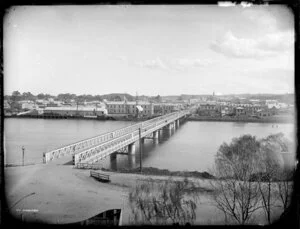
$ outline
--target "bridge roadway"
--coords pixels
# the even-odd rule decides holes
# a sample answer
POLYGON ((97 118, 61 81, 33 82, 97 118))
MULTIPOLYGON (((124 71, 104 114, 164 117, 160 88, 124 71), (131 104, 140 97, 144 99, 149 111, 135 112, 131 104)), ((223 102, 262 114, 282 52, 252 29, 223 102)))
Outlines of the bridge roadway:
POLYGON ((73 164, 75 165, 78 163, 92 163, 102 159, 115 152, 127 146, 132 146, 135 141, 139 140, 139 129, 141 129, 141 136, 142 138, 164 127, 173 123, 189 114, 189 111, 179 111, 162 116, 129 126, 97 136, 64 146, 46 153, 43 156, 44 163, 46 163, 53 160, 64 156, 71 155, 73 156, 73 164))

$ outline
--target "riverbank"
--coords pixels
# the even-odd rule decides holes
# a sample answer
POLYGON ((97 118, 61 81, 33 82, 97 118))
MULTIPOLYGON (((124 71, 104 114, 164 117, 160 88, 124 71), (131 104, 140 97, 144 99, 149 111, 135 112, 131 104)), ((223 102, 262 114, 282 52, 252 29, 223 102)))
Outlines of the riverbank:
MULTIPOLYGON (((105 171, 104 173, 110 176, 111 183, 103 183, 98 181, 90 176, 90 170, 74 169, 72 165, 66 165, 65 163, 70 158, 54 161, 48 164, 44 164, 20 167, 9 167, 5 168, 5 189, 6 197, 12 216, 18 219, 22 219, 27 222, 41 222, 49 224, 64 224, 76 222, 88 219, 104 211, 111 209, 122 209, 122 225, 130 225, 129 217, 132 212, 128 204, 128 196, 130 189, 134 187, 138 182, 143 182, 150 178, 155 182, 160 182, 169 179, 169 175, 170 171, 151 168, 143 168, 143 174, 105 171), (160 175, 152 175, 153 172, 160 175)), ((213 225, 224 224, 224 216, 216 207, 213 203, 211 196, 214 192, 210 184, 213 180, 207 179, 200 179, 194 176, 187 178, 196 185, 199 193, 200 201, 197 205, 195 224, 213 225)), ((265 218, 263 214, 258 214, 255 223, 265 223, 265 218)), ((183 180, 182 172, 174 172, 182 176, 172 176, 173 180, 183 180)))
POLYGON ((154 175, 157 176, 168 176, 187 177, 191 177, 205 179, 214 179, 215 177, 207 172, 189 171, 170 171, 166 169, 160 169, 152 167, 144 167, 143 169, 142 167, 142 172, 141 174, 140 168, 128 169, 120 169, 116 171, 111 170, 102 168, 101 170, 103 171, 110 172, 126 173, 133 174, 154 175))
POLYGON ((191 121, 206 121, 217 122, 235 122, 254 123, 295 123, 295 117, 293 116, 276 116, 261 118, 240 117, 217 117, 199 116, 197 117, 193 116, 195 117, 190 117, 186 120, 191 121))
MULTIPOLYGON (((10 213, 17 219, 23 218, 26 222, 39 222, 53 224, 66 224, 85 220, 109 209, 122 209, 123 226, 130 224, 129 217, 131 211, 127 201, 129 190, 136 185, 137 182, 141 182, 150 178, 157 182, 164 180, 169 179, 169 176, 142 174, 122 173, 105 171, 104 173, 110 176, 111 183, 103 183, 98 181, 90 176, 90 170, 73 169, 73 166, 65 165, 58 161, 53 163, 19 167, 5 167, 5 191, 10 213)), ((197 216, 196 224, 206 224, 211 222, 211 217, 217 217, 221 222, 214 221, 213 223, 221 224, 222 217, 210 203, 209 196, 212 191, 210 188, 208 180, 204 179, 199 183, 198 178, 189 178, 196 182, 199 187, 198 191, 202 193, 201 202, 198 207, 196 212, 197 216)), ((172 176, 176 180, 183 180, 182 176, 172 176)))
MULTIPOLYGON (((295 117, 293 116, 274 116, 261 118, 241 117, 220 117, 200 116, 191 116, 187 118, 187 121, 198 121, 221 122, 231 122, 254 123, 295 123, 295 117)), ((6 118, 16 118, 27 119, 25 118, 34 119, 62 119, 85 120, 95 120, 104 121, 108 120, 117 121, 132 121, 136 122, 140 121, 146 121, 156 117, 146 118, 138 118, 119 116, 108 116, 90 117, 86 117, 64 116, 45 116, 39 115, 31 116, 33 115, 28 115, 18 116, 14 115, 12 116, 3 116, 6 118)))
POLYGON ((135 118, 112 116, 106 116, 90 117, 72 116, 52 116, 34 115, 24 115, 20 116, 14 115, 10 115, 12 116, 4 116, 4 118, 11 118, 30 119, 63 119, 82 120, 95 120, 104 121, 108 120, 115 121, 146 121, 156 117, 146 118, 135 118))

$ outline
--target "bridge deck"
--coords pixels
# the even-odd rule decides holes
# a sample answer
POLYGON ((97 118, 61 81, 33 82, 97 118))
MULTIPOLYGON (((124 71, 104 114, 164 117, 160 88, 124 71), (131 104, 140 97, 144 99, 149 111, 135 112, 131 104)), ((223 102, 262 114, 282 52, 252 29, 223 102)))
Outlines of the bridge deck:
POLYGON ((134 141, 138 140, 139 131, 140 127, 143 133, 143 137, 150 134, 154 131, 188 114, 188 111, 179 111, 181 112, 176 112, 162 116, 129 126, 110 132, 88 139, 75 143, 71 144, 49 152, 45 154, 44 162, 48 162, 61 157, 69 155, 73 155, 74 162, 76 163, 84 161, 88 158, 93 156, 98 153, 102 151, 104 153, 110 149, 116 149, 115 145, 119 149, 126 146, 134 141))

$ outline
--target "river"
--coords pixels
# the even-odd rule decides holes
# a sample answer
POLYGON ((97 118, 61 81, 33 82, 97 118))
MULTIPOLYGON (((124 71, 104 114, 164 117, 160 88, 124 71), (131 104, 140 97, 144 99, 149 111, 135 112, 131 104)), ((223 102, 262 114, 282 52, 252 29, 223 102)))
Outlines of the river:
MULTIPOLYGON (((255 135, 259 138, 265 137, 270 134, 282 132, 291 141, 295 142, 295 125, 290 123, 279 123, 275 124, 269 123, 252 123, 191 121, 187 121, 174 131, 164 130, 160 132, 159 140, 154 141, 150 139, 146 139, 143 147, 142 166, 147 167, 156 167, 162 169, 168 169, 172 171, 202 171, 209 170, 213 164, 215 155, 220 145, 224 142, 229 143, 232 138, 247 134, 255 135)), ((133 124, 135 122, 119 121, 75 120, 43 119, 9 118, 4 120, 4 127, 6 163, 21 163, 22 159, 22 145, 25 149, 25 163, 37 163, 42 161, 42 153, 59 147, 71 143, 107 132, 133 124)), ((99 162, 104 168, 116 169, 119 168, 131 168, 139 166, 139 147, 137 144, 135 156, 119 155, 115 158, 109 157, 99 162)))

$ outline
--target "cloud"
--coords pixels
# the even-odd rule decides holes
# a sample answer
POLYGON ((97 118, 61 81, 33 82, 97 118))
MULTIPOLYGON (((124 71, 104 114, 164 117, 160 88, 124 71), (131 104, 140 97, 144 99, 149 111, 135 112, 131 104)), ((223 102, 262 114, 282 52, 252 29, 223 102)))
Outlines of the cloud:
POLYGON ((282 32, 267 34, 265 36, 255 39, 239 38, 234 35, 230 30, 226 34, 212 42, 210 48, 216 52, 223 54, 227 56, 239 58, 260 58, 277 55, 281 53, 289 50, 293 45, 293 40, 294 40, 292 32, 282 32))
POLYGON ((128 62, 128 58, 125 56, 121 56, 123 55, 115 57, 119 60, 123 61, 124 62, 128 62))
POLYGON ((274 5, 270 6, 263 6, 247 7, 249 8, 243 10, 242 13, 243 16, 258 27, 262 27, 266 30, 274 32, 279 31, 294 30, 294 23, 293 16, 292 12, 289 11, 289 9, 283 6, 277 6, 274 5))
POLYGON ((193 59, 188 58, 184 58, 166 59, 164 60, 159 57, 155 59, 146 60, 134 62, 134 64, 143 68, 158 69, 172 71, 182 71, 195 67, 205 67, 211 64, 213 62, 207 59, 201 59, 197 58, 193 59))
POLYGON ((167 69, 167 67, 163 61, 158 57, 157 58, 152 60, 149 60, 139 61, 135 63, 141 67, 145 68, 158 69, 167 69))
POLYGON ((183 67, 204 67, 210 64, 212 62, 208 60, 198 59, 189 59, 184 58, 176 60, 178 61, 178 65, 182 66, 183 67))
POLYGON ((258 40, 257 45, 256 43, 257 48, 264 50, 268 50, 276 52, 284 51, 292 47, 294 42, 294 37, 292 32, 282 32, 280 33, 268 34, 263 38, 258 40))

